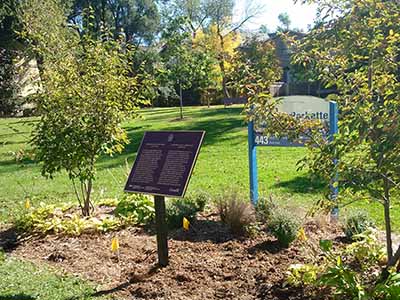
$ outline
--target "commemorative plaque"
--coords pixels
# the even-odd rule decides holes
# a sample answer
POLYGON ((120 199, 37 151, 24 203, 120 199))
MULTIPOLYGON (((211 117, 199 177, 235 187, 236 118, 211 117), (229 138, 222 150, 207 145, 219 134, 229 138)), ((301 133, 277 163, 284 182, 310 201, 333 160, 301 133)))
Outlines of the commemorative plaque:
POLYGON ((125 188, 125 192, 132 192, 175 197, 183 197, 185 193, 190 177, 196 161, 205 132, 203 131, 152 131, 144 134, 135 162, 128 179, 125 188))
POLYGON ((164 196, 177 197, 183 197, 186 191, 205 133, 204 131, 153 131, 145 133, 138 151, 136 159, 129 176, 125 188, 126 192, 142 193, 154 195, 157 238, 158 257, 159 265, 163 267, 168 265, 168 234, 165 219, 165 200, 164 196))

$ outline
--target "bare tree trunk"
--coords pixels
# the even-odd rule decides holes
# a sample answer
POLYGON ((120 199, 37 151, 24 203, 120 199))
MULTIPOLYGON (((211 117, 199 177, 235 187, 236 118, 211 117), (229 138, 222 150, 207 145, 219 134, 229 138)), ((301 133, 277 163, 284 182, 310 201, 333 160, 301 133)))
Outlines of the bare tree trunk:
POLYGON ((82 212, 83 216, 90 216, 90 211, 91 203, 90 199, 92 190, 92 179, 89 179, 87 183, 87 185, 82 183, 84 186, 85 195, 84 196, 84 203, 82 208, 82 212))
POLYGON ((393 255, 392 236, 391 224, 390 209, 390 185, 389 181, 385 177, 384 182, 384 194, 385 192, 384 199, 384 214, 385 220, 386 240, 387 251, 388 261, 392 260, 393 255))
POLYGON ((230 95, 227 86, 227 81, 225 67, 225 57, 224 48, 225 50, 224 41, 224 37, 220 31, 220 29, 218 25, 217 29, 220 42, 221 49, 221 53, 219 56, 219 65, 221 70, 222 76, 222 86, 225 99, 226 98, 230 98, 230 95))

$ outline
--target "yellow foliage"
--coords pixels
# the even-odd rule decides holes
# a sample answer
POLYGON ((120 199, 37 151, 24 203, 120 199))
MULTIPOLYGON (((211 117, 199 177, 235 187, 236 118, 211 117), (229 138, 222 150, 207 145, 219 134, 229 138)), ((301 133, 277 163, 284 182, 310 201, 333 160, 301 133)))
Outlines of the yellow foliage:
MULTIPOLYGON (((204 32, 201 28, 197 31, 193 39, 193 47, 202 49, 211 52, 218 60, 224 64, 225 70, 226 73, 232 70, 232 66, 231 61, 235 58, 235 51, 240 45, 242 41, 240 34, 236 32, 232 32, 226 33, 222 32, 220 37, 218 33, 218 28, 215 24, 210 26, 209 32, 204 32)), ((215 80, 222 83, 221 69, 220 65, 216 64, 214 73, 220 75, 215 80)))

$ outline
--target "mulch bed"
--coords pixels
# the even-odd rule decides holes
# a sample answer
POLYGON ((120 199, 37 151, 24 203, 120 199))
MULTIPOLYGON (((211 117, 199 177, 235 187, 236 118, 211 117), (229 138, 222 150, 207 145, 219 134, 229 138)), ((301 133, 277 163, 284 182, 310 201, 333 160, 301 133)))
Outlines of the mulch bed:
POLYGON ((322 291, 288 287, 284 283, 288 266, 297 263, 305 263, 315 261, 319 256, 319 239, 333 239, 336 245, 340 245, 340 230, 335 226, 314 221, 309 221, 304 228, 309 239, 304 242, 296 242, 288 249, 281 249, 273 237, 262 231, 253 238, 237 238, 213 215, 202 216, 196 221, 188 232, 178 230, 170 233, 169 243, 170 263, 166 268, 157 268, 157 259, 155 234, 141 228, 128 228, 114 233, 85 235, 74 237, 59 236, 33 237, 19 243, 9 229, 0 233, 0 245, 14 256, 38 263, 46 263, 99 284, 101 288, 95 295, 110 294, 122 299, 189 299, 193 300, 208 299, 272 299, 276 300, 329 299, 322 291), (119 255, 113 254, 110 249, 112 236, 118 236, 120 247, 119 255))

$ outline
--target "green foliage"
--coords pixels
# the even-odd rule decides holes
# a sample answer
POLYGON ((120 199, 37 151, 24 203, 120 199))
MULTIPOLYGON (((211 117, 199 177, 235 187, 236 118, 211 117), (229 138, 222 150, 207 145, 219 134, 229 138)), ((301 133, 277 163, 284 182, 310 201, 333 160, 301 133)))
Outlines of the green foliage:
MULTIPOLYGON (((134 117, 140 105, 148 103, 143 96, 144 86, 151 84, 140 70, 132 70, 129 58, 133 55, 130 48, 119 41, 115 41, 104 31, 99 39, 93 37, 88 31, 78 36, 62 25, 65 21, 62 11, 62 3, 57 2, 47 3, 53 11, 58 12, 59 24, 52 24, 57 28, 53 30, 62 36, 56 41, 46 35, 45 24, 37 23, 43 20, 27 7, 24 19, 26 26, 26 36, 35 40, 34 49, 44 57, 42 77, 43 88, 37 100, 38 107, 41 117, 34 131, 32 142, 34 146, 37 160, 42 163, 42 175, 52 178, 55 173, 64 169, 72 181, 84 215, 89 215, 92 186, 96 173, 95 162, 101 154, 111 155, 122 152, 128 141, 127 135, 120 124, 128 117, 134 117), (79 180, 80 187, 76 188, 74 180, 79 180)), ((89 10, 86 17, 92 18, 89 10)))
POLYGON ((227 192, 220 197, 217 202, 217 207, 221 220, 228 225, 232 232, 239 235, 248 234, 251 229, 251 225, 255 222, 255 212, 253 207, 251 203, 244 197, 236 191, 227 192))
POLYGON ((290 29, 291 21, 289 16, 287 12, 285 12, 278 15, 278 19, 280 23, 280 25, 277 30, 280 31, 288 31, 290 29))
POLYGON ((0 248, 0 265, 5 262, 6 258, 6 254, 2 248, 0 248))
POLYGON ((120 201, 116 207, 115 212, 116 216, 130 221, 128 222, 143 225, 150 223, 154 218, 155 214, 154 205, 154 201, 147 196, 143 195, 127 195, 120 201))
POLYGON ((386 281, 382 283, 378 283, 374 289, 373 294, 373 299, 374 299, 397 300, 400 294, 400 273, 398 273, 392 272, 386 281))
POLYGON ((361 269, 367 269, 375 265, 382 263, 386 258, 384 249, 381 244, 378 238, 378 232, 372 228, 368 228, 360 234, 352 237, 357 241, 346 247, 345 254, 350 257, 354 260, 359 263, 361 269))
POLYGON ((339 299, 343 299, 344 296, 347 299, 360 299, 358 300, 367 299, 366 294, 365 287, 361 283, 358 278, 357 274, 344 264, 340 256, 339 256, 333 266, 328 267, 327 271, 323 274, 319 281, 322 285, 334 288, 335 294, 339 299))
MULTIPOLYGON (((391 241, 391 210, 392 202, 399 199, 400 167, 400 114, 400 99, 399 60, 400 46, 398 42, 400 35, 400 7, 397 1, 373 0, 345 0, 341 1, 331 0, 323 1, 305 0, 301 2, 317 3, 321 16, 319 24, 302 40, 297 42, 297 50, 293 58, 295 63, 314 69, 322 83, 338 90, 338 95, 332 95, 329 99, 337 102, 340 111, 339 132, 330 142, 322 137, 320 122, 294 119, 275 112, 276 104, 269 102, 261 105, 264 110, 264 116, 268 116, 271 121, 267 124, 267 131, 278 136, 285 135, 294 140, 301 134, 311 137, 308 156, 301 161, 302 166, 308 168, 314 174, 329 182, 338 175, 341 193, 339 197, 340 204, 357 199, 377 201, 383 205, 387 246, 388 268, 395 265, 400 259, 400 248, 394 251, 391 241), (351 198, 343 196, 351 193, 351 198)), ((337 205, 336 199, 329 197, 328 185, 326 185, 326 199, 319 201, 318 207, 328 210, 337 205)))
POLYGON ((196 217, 196 213, 203 211, 207 200, 207 198, 201 194, 197 197, 195 196, 191 196, 183 198, 173 199, 167 202, 166 213, 166 220, 167 224, 170 229, 174 229, 182 227, 183 217, 187 218, 191 223, 196 217))
POLYGON ((319 245, 322 251, 326 253, 327 253, 331 251, 333 246, 333 242, 330 240, 325 240, 322 239, 319 241, 319 245))
POLYGON ((303 284, 317 286, 325 288, 330 288, 336 299, 380 300, 381 299, 397 299, 400 282, 399 275, 391 271, 388 279, 383 281, 378 271, 380 265, 385 258, 385 253, 378 238, 378 232, 371 229, 359 235, 357 241, 349 245, 345 248, 333 249, 331 240, 321 240, 320 245, 323 252, 323 259, 319 259, 317 265, 299 265, 289 269, 287 282, 292 285, 299 286, 303 284))
POLYGON ((284 210, 280 210, 271 215, 271 219, 268 224, 268 230, 277 238, 280 245, 287 248, 296 238, 298 231, 299 231, 301 222, 299 222, 297 217, 290 213, 284 210))
POLYGON ((294 265, 290 265, 288 270, 287 273, 287 277, 286 282, 291 285, 297 287, 316 284, 317 280, 317 276, 319 271, 319 267, 313 265, 305 264, 296 264, 294 265))
POLYGON ((14 225, 19 232, 27 234, 37 234, 41 235, 54 234, 58 234, 76 236, 86 233, 114 231, 130 225, 145 225, 152 221, 154 217, 154 206, 152 201, 145 196, 137 195, 125 197, 119 201, 109 199, 106 201, 100 201, 99 206, 103 206, 115 207, 114 214, 107 214, 98 216, 86 217, 82 217, 76 212, 76 208, 71 204, 65 204, 61 206, 51 205, 47 205, 40 203, 38 207, 34 207, 22 210, 13 220, 14 225))
POLYGON ((151 43, 155 40, 159 29, 160 21, 160 15, 157 1, 151 0, 117 0, 113 1, 91 0, 73 0, 72 10, 69 17, 70 23, 79 23, 83 17, 84 22, 92 22, 93 26, 92 30, 94 33, 101 34, 102 28, 106 27, 110 29, 115 37, 122 32, 126 35, 126 40, 137 45, 151 43), (93 18, 90 20, 84 20, 87 16, 82 12, 90 7, 93 9, 93 18))
POLYGON ((346 219, 345 223, 343 227, 343 230, 347 238, 352 240, 358 237, 358 235, 363 233, 371 227, 375 226, 374 225, 373 221, 372 221, 367 212, 358 210, 353 212, 346 218, 346 219))
POLYGON ((278 81, 282 73, 282 70, 279 64, 279 61, 276 55, 275 47, 272 41, 262 41, 255 36, 246 40, 243 44, 242 49, 236 49, 236 57, 233 63, 232 71, 229 75, 230 82, 230 86, 238 91, 242 95, 249 97, 249 104, 247 108, 253 111, 265 100, 270 98, 269 91, 270 85, 276 81, 278 81))
POLYGON ((0 116, 9 116, 16 113, 21 104, 23 104, 24 100, 17 96, 19 88, 15 81, 17 75, 15 67, 13 61, 13 59, 18 53, 15 51, 8 50, 4 48, 0 47, 0 116))
POLYGON ((265 197, 261 197, 259 198, 256 206, 255 207, 257 215, 257 217, 261 222, 268 223, 270 219, 274 212, 278 209, 278 205, 274 202, 272 196, 268 197, 270 198, 265 197))

